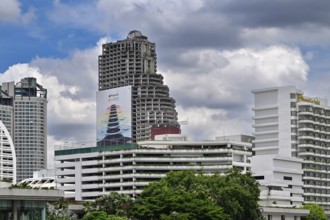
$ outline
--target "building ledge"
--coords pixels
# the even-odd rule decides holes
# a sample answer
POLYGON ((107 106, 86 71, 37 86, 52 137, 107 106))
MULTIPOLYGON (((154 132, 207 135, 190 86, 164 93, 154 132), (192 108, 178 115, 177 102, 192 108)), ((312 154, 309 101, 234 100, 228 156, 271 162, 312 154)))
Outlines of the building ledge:
POLYGON ((15 189, 3 188, 5 189, 0 189, 0 200, 28 200, 49 201, 56 201, 64 196, 64 191, 60 190, 48 190, 28 189, 15 189))
POLYGON ((287 207, 289 208, 279 207, 261 207, 262 211, 263 214, 281 215, 281 214, 297 216, 305 216, 309 214, 309 210, 305 209, 295 208, 287 207))

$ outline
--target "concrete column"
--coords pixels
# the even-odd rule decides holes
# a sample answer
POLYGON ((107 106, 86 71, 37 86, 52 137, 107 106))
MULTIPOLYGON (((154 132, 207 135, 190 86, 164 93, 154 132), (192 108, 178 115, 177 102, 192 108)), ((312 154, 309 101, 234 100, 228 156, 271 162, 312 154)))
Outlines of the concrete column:
POLYGON ((44 208, 43 206, 41 218, 42 220, 46 220, 46 215, 47 203, 45 203, 44 208))
POLYGON ((81 158, 77 158, 75 162, 75 200, 79 200, 78 201, 82 200, 82 160, 81 158))
POLYGON ((12 220, 18 220, 17 205, 17 201, 12 201, 12 212, 13 216, 12 220))

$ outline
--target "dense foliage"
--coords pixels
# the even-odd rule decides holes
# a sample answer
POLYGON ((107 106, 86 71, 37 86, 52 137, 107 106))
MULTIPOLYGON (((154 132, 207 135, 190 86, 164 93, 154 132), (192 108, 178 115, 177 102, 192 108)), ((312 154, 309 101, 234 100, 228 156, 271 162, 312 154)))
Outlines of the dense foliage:
POLYGON ((116 220, 127 219, 126 217, 130 214, 129 213, 133 206, 133 200, 127 195, 113 192, 109 194, 99 198, 94 202, 85 202, 84 205, 84 210, 86 214, 83 219, 94 219, 93 217, 95 217, 95 219, 110 219, 116 220), (99 217, 99 216, 103 216, 104 217, 99 217))
POLYGON ((127 218, 126 217, 122 217, 113 215, 109 215, 104 211, 93 211, 88 213, 81 219, 84 220, 127 220, 127 218))
POLYGON ((58 201, 51 204, 48 204, 48 219, 51 220, 71 220, 71 213, 69 210, 69 203, 66 199, 62 198, 61 197, 58 201))
POLYGON ((13 184, 8 188, 10 189, 32 189, 32 187, 26 182, 22 182, 24 183, 13 184))
POLYGON ((308 209, 310 212, 310 214, 305 217, 302 217, 302 220, 327 220, 327 217, 322 207, 316 204, 307 204, 309 205, 305 205, 301 208, 306 209, 308 209))
POLYGON ((260 190, 256 181, 250 174, 242 174, 237 170, 231 170, 225 175, 217 174, 210 176, 200 174, 198 175, 193 171, 189 171, 171 172, 164 178, 159 181, 149 184, 144 190, 140 197, 137 199, 132 211, 132 217, 141 220, 155 220, 161 219, 165 220, 174 219, 180 220, 207 219, 227 220, 232 219, 254 220, 263 219, 258 204, 260 190))

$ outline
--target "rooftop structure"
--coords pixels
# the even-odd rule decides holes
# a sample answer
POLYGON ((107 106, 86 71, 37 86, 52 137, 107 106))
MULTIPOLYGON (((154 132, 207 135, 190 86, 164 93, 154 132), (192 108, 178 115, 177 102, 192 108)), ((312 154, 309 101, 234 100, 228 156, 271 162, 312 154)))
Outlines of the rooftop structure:
POLYGON ((57 189, 57 185, 55 181, 55 177, 40 177, 38 178, 31 178, 23 180, 19 183, 25 183, 29 186, 34 189, 57 189))

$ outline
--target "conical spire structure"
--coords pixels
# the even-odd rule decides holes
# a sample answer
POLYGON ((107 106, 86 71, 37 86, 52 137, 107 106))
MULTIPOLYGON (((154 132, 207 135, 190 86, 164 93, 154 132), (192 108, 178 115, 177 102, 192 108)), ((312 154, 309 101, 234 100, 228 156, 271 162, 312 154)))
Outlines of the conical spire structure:
POLYGON ((126 143, 130 141, 130 138, 126 137, 125 137, 122 135, 119 121, 118 116, 117 110, 117 106, 114 104, 109 107, 109 109, 110 111, 107 126, 106 133, 106 135, 103 140, 99 141, 98 144, 99 145, 105 145, 122 144, 126 143))

